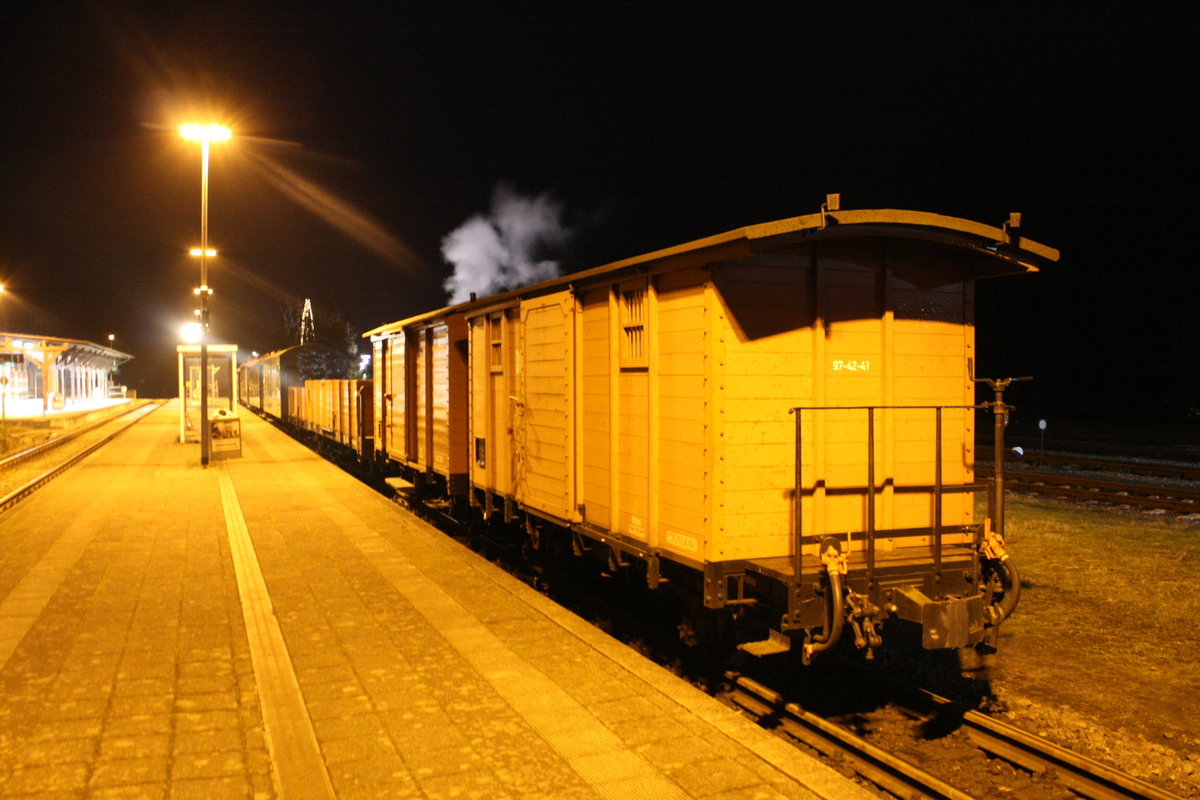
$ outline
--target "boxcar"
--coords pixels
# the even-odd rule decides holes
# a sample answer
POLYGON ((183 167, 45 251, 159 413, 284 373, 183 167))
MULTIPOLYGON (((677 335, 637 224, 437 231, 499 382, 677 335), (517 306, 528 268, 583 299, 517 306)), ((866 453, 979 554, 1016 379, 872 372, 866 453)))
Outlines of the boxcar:
POLYGON ((375 446, 378 457, 395 464, 419 483, 439 486, 450 497, 465 498, 467 494, 468 459, 466 318, 462 312, 442 310, 378 328, 371 332, 376 424, 375 446))
POLYGON ((372 453, 374 449, 373 437, 374 419, 374 410, 372 406, 372 381, 341 379, 310 379, 305 381, 302 395, 297 398, 303 405, 304 410, 301 416, 299 427, 319 435, 325 440, 357 453, 372 453))
POLYGON ((1017 226, 996 227, 929 213, 893 210, 826 211, 742 229, 394 323, 369 332, 375 353, 376 453, 419 480, 430 478, 489 517, 523 518, 536 541, 543 529, 566 532, 580 549, 604 552, 611 566, 640 563, 650 584, 692 585, 705 608, 755 619, 757 640, 743 645, 756 655, 787 649, 802 635, 805 656, 830 648, 848 624, 861 648, 880 643, 880 624, 896 618, 922 626, 925 647, 973 648, 995 632, 1017 590, 1001 538, 975 511, 974 445, 974 281, 1033 270, 1058 252, 1021 236, 1017 226))
POLYGON ((304 386, 300 373, 299 359, 302 345, 298 345, 253 358, 239 366, 243 405, 278 420, 285 421, 295 414, 288 406, 291 387, 304 386))

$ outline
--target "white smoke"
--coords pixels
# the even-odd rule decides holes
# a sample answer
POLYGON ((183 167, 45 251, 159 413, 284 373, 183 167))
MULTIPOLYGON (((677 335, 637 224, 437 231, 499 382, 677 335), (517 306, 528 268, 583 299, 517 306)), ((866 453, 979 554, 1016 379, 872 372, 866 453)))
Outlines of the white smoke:
POLYGON ((547 252, 567 244, 572 232, 562 223, 562 206, 545 193, 532 198, 519 195, 503 184, 494 189, 490 211, 486 214, 475 215, 443 238, 441 251, 445 260, 454 266, 454 273, 443 283, 452 304, 468 300, 472 292, 482 296, 550 279, 559 276, 559 261, 542 258, 547 252))

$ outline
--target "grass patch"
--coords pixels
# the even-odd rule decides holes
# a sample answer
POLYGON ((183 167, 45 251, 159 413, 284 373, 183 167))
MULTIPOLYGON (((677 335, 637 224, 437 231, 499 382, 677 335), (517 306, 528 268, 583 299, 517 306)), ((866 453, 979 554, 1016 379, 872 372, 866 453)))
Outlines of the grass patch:
POLYGON ((1008 499, 1006 544, 1023 577, 1021 606, 1002 629, 1001 649, 993 668, 1001 683, 1021 693, 1041 695, 1079 710, 1087 709, 1112 723, 1142 728, 1142 723, 1184 729, 1184 707, 1193 707, 1200 694, 1200 625, 1200 577, 1200 524, 1112 509, 1019 497, 1008 499))

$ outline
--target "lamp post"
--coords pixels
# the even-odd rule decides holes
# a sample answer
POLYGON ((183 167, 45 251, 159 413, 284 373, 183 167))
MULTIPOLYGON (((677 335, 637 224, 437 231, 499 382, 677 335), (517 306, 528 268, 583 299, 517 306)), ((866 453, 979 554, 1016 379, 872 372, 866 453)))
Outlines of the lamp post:
POLYGON ((228 140, 231 135, 229 129, 222 126, 188 124, 181 127, 181 134, 184 138, 201 142, 202 151, 201 176, 201 238, 200 247, 190 252, 200 257, 200 286, 193 291, 200 299, 200 384, 201 401, 200 405, 201 427, 201 466, 207 466, 210 453, 210 435, 208 416, 208 352, 207 348, 209 321, 208 298, 212 291, 208 285, 207 258, 216 253, 208 248, 208 171, 210 146, 211 142, 228 140))

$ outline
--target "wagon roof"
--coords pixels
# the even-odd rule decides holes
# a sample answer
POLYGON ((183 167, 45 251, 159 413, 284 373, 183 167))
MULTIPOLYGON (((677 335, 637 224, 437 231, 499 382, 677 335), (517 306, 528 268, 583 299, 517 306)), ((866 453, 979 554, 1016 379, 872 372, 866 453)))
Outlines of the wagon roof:
POLYGON ((302 344, 297 344, 285 348, 260 355, 244 362, 241 366, 246 367, 253 366, 266 361, 280 357, 289 352, 307 346, 302 344))
POLYGON ((1059 251, 1020 235, 1019 230, 1008 226, 999 227, 936 213, 894 209, 859 209, 821 212, 738 228, 719 234, 577 272, 544 282, 425 313, 378 327, 362 335, 367 337, 389 333, 414 325, 435 322, 452 311, 469 313, 471 309, 489 307, 525 296, 555 289, 632 267, 735 245, 747 245, 756 250, 774 249, 798 242, 850 237, 893 236, 928 240, 962 248, 1009 263, 1012 268, 987 274, 1037 271, 1040 261, 1058 261, 1059 251))

